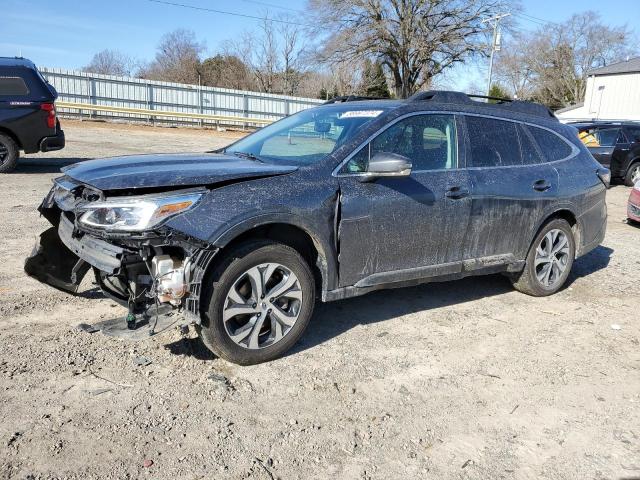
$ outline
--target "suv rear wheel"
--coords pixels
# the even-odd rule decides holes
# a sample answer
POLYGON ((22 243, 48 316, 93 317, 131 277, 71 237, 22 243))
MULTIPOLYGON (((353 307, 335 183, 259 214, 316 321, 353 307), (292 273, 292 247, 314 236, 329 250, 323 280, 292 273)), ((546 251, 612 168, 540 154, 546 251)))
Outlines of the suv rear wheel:
POLYGON ((0 173, 7 173, 13 170, 16 166, 19 155, 19 150, 17 145, 13 139, 7 135, 0 133, 0 173))
POLYGON ((630 166, 625 177, 625 186, 634 186, 638 182, 640 182, 640 161, 637 161, 630 166))
POLYGON ((568 222, 562 219, 554 219, 546 224, 537 235, 531 246, 527 256, 524 270, 512 281, 515 288, 524 293, 534 296, 546 296, 557 292, 565 283, 572 267, 575 256, 575 242, 573 232, 568 222))
POLYGON ((206 314, 199 332, 205 345, 218 356, 231 362, 243 365, 255 364, 275 359, 291 348, 305 331, 312 315, 315 299, 315 284, 312 272, 304 258, 293 248, 277 242, 261 240, 244 243, 228 254, 212 273, 208 291, 203 298, 206 314))

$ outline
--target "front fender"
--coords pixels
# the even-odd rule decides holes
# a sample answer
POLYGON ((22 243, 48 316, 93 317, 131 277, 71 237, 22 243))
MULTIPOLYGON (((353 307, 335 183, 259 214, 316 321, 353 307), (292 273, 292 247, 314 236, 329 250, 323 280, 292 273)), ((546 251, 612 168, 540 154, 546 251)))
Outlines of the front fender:
POLYGON ((337 284, 337 257, 333 241, 333 221, 332 217, 326 217, 331 223, 320 225, 313 225, 305 218, 289 212, 272 212, 265 214, 257 215, 242 219, 228 228, 218 232, 210 239, 210 243, 216 247, 223 248, 236 238, 245 233, 255 228, 271 224, 284 224, 296 227, 305 232, 312 240, 319 256, 318 266, 322 275, 323 291, 334 289, 337 284))

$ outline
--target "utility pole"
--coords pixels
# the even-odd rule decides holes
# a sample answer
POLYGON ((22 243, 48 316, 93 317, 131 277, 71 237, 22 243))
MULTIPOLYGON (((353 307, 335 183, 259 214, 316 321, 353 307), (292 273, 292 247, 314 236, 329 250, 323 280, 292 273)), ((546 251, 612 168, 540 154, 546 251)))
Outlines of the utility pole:
POLYGON ((503 13, 484 20, 480 23, 492 23, 493 27, 493 35, 491 47, 490 61, 489 66, 487 84, 487 95, 488 97, 491 87, 492 75, 494 55, 495 52, 500 50, 500 36, 499 23, 502 18, 507 17, 511 15, 511 13, 503 13))

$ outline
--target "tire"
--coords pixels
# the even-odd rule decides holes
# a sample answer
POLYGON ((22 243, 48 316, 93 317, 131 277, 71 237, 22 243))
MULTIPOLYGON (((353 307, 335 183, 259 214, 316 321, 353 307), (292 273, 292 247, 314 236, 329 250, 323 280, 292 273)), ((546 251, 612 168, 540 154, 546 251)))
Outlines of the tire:
POLYGON ((636 182, 640 181, 640 161, 636 161, 636 162, 631 164, 628 169, 625 177, 624 182, 626 186, 633 186, 636 182))
POLYGON ((5 134, 0 133, 0 173, 7 173, 15 169, 19 156, 19 149, 17 144, 12 138, 5 134))
POLYGON ((532 243, 526 258, 525 266, 522 272, 512 279, 513 286, 520 292, 536 297, 547 296, 555 293, 563 287, 570 273, 575 257, 575 241, 572 229, 568 222, 562 219, 553 219, 544 225, 532 243), (549 244, 552 252, 556 249, 560 250, 552 256, 556 260, 548 261, 549 244), (566 248, 559 248, 562 243, 561 233, 566 239, 566 248), (556 242, 551 244, 550 240, 556 242), (549 284, 546 283, 547 277, 549 284), (547 269, 546 265, 550 265, 547 269), (542 276, 542 280, 538 277, 542 276))
POLYGON ((202 305, 204 314, 198 331, 205 346, 218 356, 230 362, 242 365, 253 365, 278 358, 295 344, 307 328, 313 312, 315 297, 315 281, 309 265, 295 249, 283 244, 267 240, 257 240, 243 243, 230 252, 221 260, 208 277, 202 305))

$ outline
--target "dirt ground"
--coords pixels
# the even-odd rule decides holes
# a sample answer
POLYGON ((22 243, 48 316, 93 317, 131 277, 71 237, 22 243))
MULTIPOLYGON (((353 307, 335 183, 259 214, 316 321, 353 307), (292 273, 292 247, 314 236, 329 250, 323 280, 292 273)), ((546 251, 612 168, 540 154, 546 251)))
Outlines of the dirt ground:
POLYGON ((286 358, 253 367, 239 367, 211 357, 191 332, 184 337, 176 330, 136 343, 77 330, 76 325, 125 316, 125 309, 102 297, 89 280, 78 297, 71 297, 26 277, 21 267, 38 233, 48 225, 35 210, 61 165, 96 156, 158 151, 203 151, 229 142, 238 134, 65 121, 68 147, 60 152, 25 157, 17 173, 0 176, 0 395, 0 478, 306 479, 310 478, 551 479, 640 479, 640 327, 637 321, 640 279, 640 230, 623 222, 629 189, 618 185, 608 192, 609 222, 605 244, 576 262, 569 287, 550 298, 531 298, 514 291, 501 275, 376 293, 337 303, 319 304, 306 336, 286 358))

